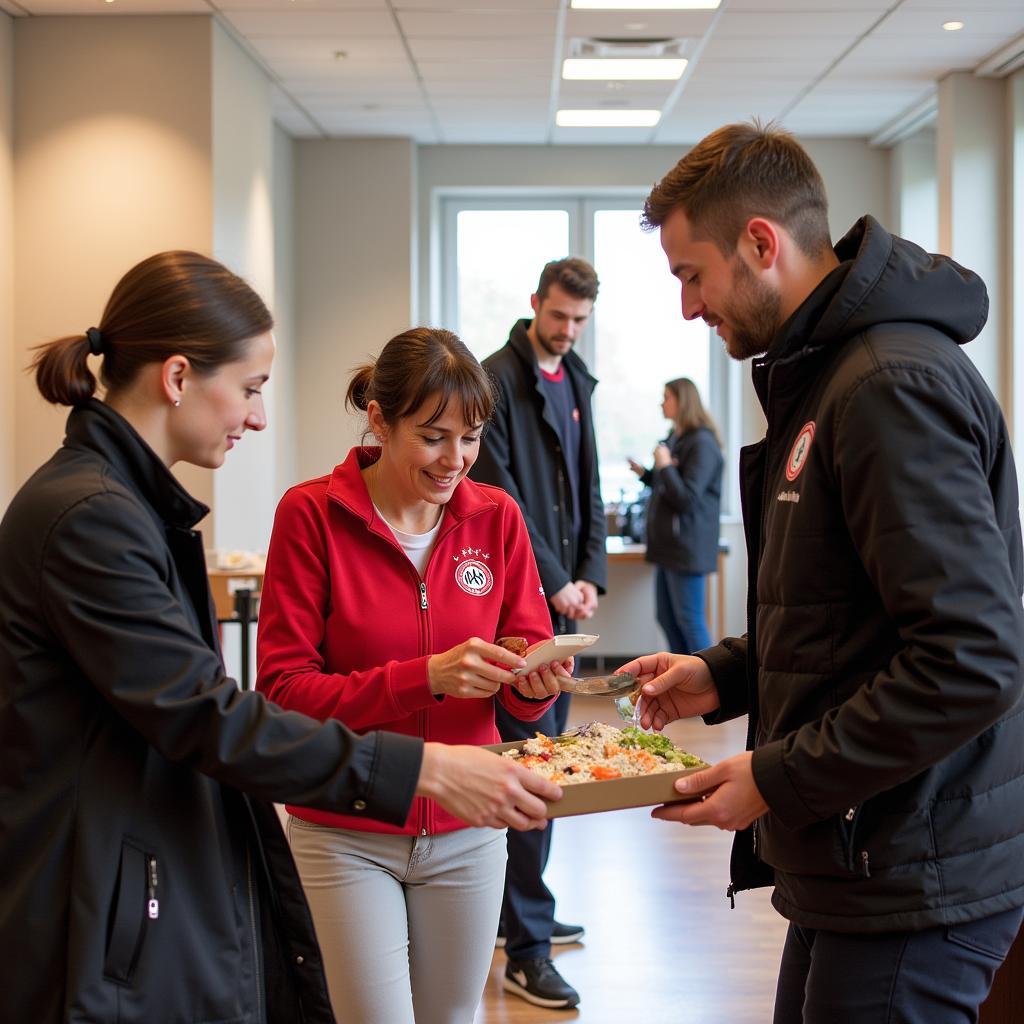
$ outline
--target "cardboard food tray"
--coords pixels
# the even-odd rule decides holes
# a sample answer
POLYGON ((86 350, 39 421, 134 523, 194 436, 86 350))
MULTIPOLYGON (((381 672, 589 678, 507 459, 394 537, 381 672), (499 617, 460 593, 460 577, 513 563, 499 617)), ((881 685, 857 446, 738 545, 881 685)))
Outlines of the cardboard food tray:
MULTIPOLYGON (((674 788, 674 781, 701 770, 700 768, 683 768, 677 771, 616 779, 566 784, 562 785, 563 796, 560 800, 547 803, 549 818, 558 818, 627 808, 649 806, 692 800, 696 798, 680 794, 674 788)), ((523 740, 486 746, 485 748, 499 753, 522 746, 523 740)))

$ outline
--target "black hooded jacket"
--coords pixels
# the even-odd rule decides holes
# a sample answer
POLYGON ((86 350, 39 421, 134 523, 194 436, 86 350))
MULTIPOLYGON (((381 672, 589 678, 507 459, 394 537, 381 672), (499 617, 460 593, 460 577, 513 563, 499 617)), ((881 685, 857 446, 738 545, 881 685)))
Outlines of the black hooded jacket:
POLYGON ((70 414, 64 446, 18 491, 0 526, 0 1019, 35 1024, 70 1022, 269 1024, 333 1021, 313 926, 276 812, 268 801, 292 801, 401 823, 410 807, 421 761, 421 741, 378 732, 359 738, 335 721, 323 724, 276 707, 223 676, 200 536, 192 527, 208 510, 193 500, 125 420, 105 404, 93 400, 70 414))
POLYGON ((742 452, 741 477, 749 571, 748 634, 702 653, 717 683, 722 705, 709 722, 749 712, 754 779, 771 810, 735 839, 732 873, 735 889, 775 880, 774 905, 784 916, 803 926, 851 932, 916 929, 977 919, 1024 904, 1024 581, 1016 472, 1004 421, 996 401, 961 345, 977 336, 987 317, 986 287, 973 273, 887 233, 874 219, 865 216, 835 248, 840 263, 785 324, 768 354, 753 364, 753 381, 767 418, 767 438, 742 452))

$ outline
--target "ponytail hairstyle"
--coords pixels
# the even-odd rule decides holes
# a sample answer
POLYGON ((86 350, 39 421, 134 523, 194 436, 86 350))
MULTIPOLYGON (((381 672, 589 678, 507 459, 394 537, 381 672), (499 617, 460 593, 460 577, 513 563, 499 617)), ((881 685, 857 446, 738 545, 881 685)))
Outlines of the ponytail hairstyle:
POLYGON ((415 327, 395 336, 387 343, 375 361, 362 365, 354 371, 346 392, 346 406, 365 413, 371 400, 378 401, 386 424, 393 426, 402 418, 418 410, 433 396, 438 403, 424 422, 427 426, 441 417, 453 399, 461 403, 468 426, 484 425, 493 413, 495 402, 494 384, 477 359, 454 333, 439 328, 415 327))
POLYGON ((703 405, 697 388, 692 380, 684 377, 671 380, 664 385, 677 397, 678 411, 675 421, 676 430, 681 435, 702 427, 709 429, 720 449, 722 444, 714 421, 703 405))
POLYGON ((248 340, 273 328, 273 318, 259 296, 239 277, 214 260, 191 251, 168 251, 151 256, 128 271, 115 286, 97 327, 37 346, 30 366, 42 396, 51 403, 79 407, 93 397, 98 382, 87 364, 89 354, 102 356, 100 378, 109 393, 115 394, 130 386, 144 366, 178 355, 184 356, 201 377, 213 374, 224 365, 244 358, 248 340))

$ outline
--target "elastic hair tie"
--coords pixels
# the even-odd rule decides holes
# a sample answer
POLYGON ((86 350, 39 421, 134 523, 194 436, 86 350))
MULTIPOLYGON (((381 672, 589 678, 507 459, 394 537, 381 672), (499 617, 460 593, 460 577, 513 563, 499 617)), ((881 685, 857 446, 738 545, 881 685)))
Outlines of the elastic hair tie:
POLYGON ((90 327, 85 333, 88 343, 90 353, 95 356, 101 356, 104 352, 104 339, 102 334, 98 328, 94 327, 90 327))

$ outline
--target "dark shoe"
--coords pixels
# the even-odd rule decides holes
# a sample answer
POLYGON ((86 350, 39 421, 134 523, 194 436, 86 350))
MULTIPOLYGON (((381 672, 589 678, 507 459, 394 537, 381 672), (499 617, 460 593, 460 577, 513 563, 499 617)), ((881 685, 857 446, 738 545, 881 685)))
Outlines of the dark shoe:
MULTIPOLYGON (((552 945, 560 945, 576 943, 582 939, 585 933, 583 925, 575 925, 565 924, 554 921, 550 941, 552 945)), ((506 936, 503 923, 500 922, 495 942, 495 948, 504 948, 506 944, 506 936)))
POLYGON ((550 942, 554 945, 560 945, 578 943, 583 938, 585 931, 584 927, 580 925, 566 924, 554 921, 550 942))
POLYGON ((579 1003, 579 994, 561 976, 548 957, 523 961, 508 961, 503 981, 504 989, 517 995, 531 1003, 542 1007, 572 1009, 579 1003))

